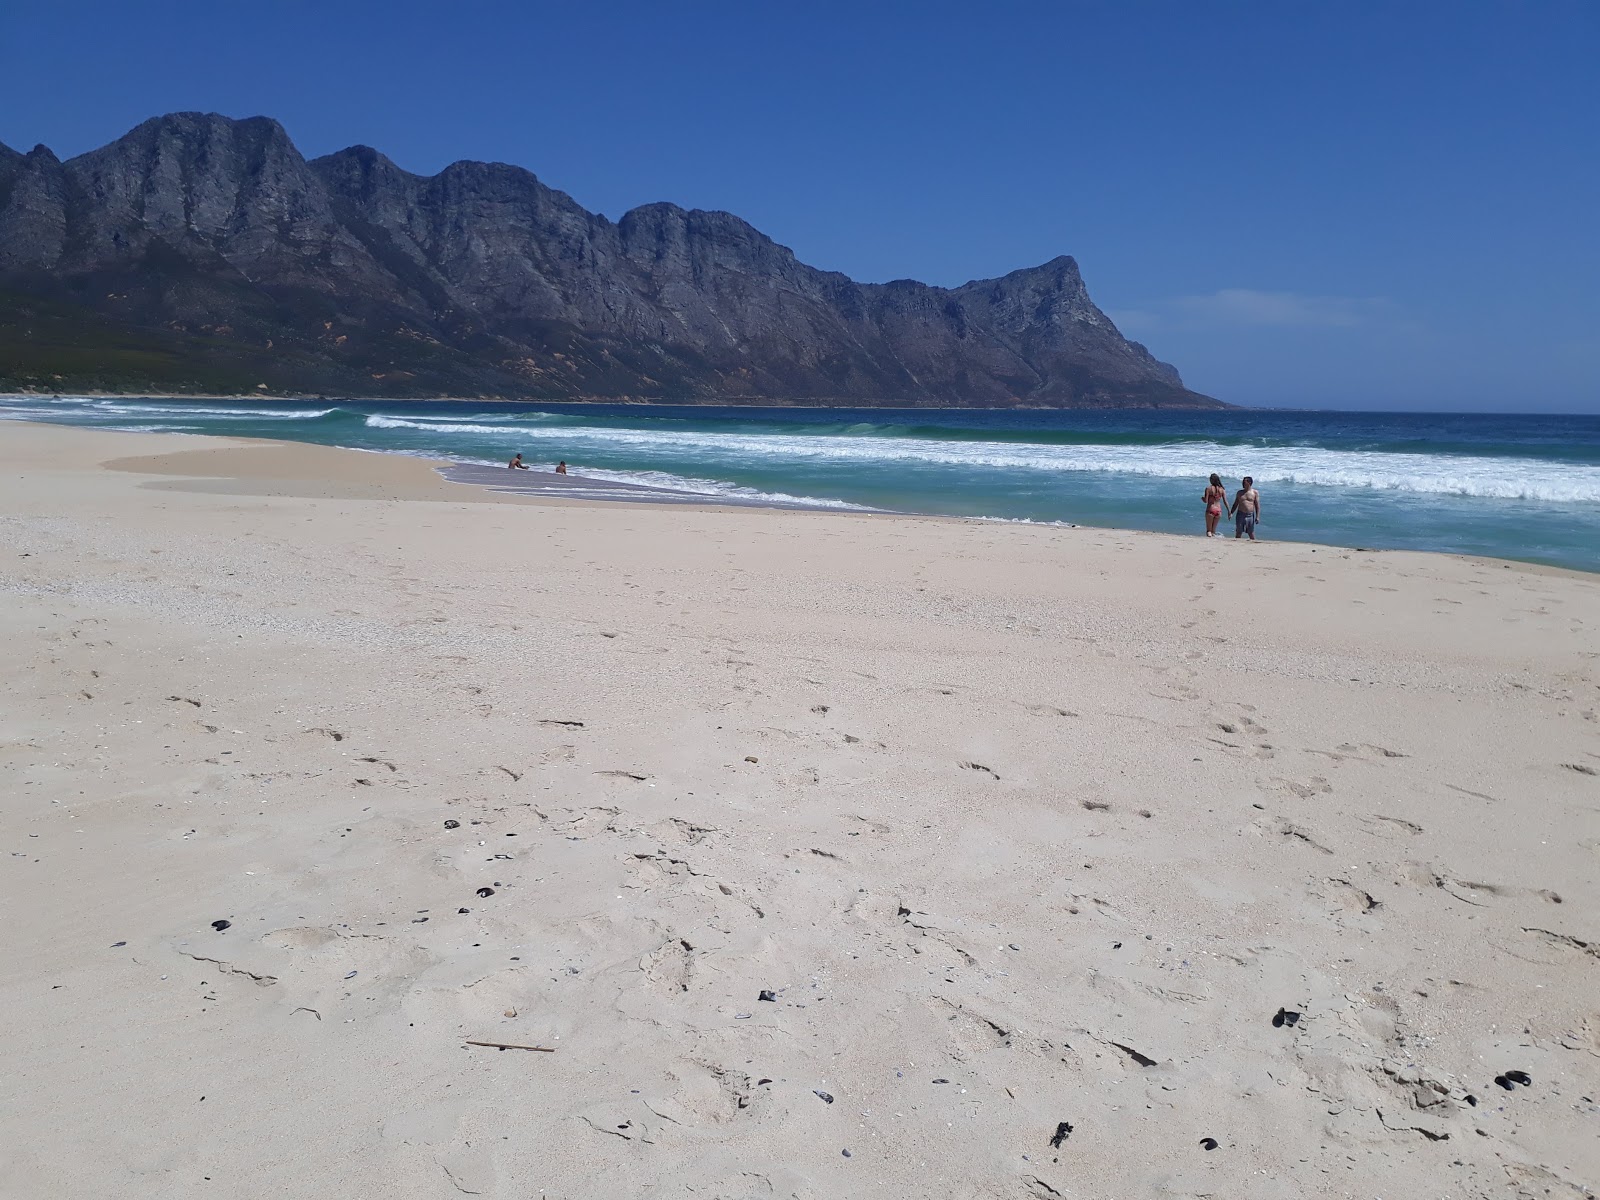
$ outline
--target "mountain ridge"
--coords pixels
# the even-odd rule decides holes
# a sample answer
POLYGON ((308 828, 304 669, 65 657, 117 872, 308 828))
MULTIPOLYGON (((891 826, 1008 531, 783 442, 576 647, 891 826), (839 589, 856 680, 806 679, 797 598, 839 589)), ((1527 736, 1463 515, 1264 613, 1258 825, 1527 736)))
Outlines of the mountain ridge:
POLYGON ((63 162, 42 145, 25 154, 0 146, 0 388, 52 391, 100 384, 103 390, 224 390, 398 396, 841 404, 968 407, 1218 406, 1184 387, 1176 370, 1125 338, 1094 304, 1070 255, 948 289, 909 280, 865 284, 812 266, 735 214, 657 202, 634 207, 612 222, 518 165, 461 160, 428 177, 406 171, 373 147, 354 146, 307 161, 275 119, 185 112, 150 118, 116 141, 63 162))

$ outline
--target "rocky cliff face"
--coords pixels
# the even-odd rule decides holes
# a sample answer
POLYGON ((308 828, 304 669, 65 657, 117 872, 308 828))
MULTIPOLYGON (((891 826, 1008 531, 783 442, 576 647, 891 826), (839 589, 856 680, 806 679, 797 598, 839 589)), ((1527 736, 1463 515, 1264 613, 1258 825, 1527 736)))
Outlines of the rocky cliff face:
POLYGON ((148 121, 111 145, 62 163, 44 146, 24 155, 0 145, 0 386, 205 389, 236 375, 233 388, 322 393, 954 405, 1215 405, 1183 387, 1176 371, 1123 337, 1091 301, 1071 257, 949 290, 907 281, 868 285, 812 268, 736 216, 652 203, 611 222, 511 165, 460 162, 431 177, 412 175, 365 146, 306 162, 275 121, 179 113, 148 121))

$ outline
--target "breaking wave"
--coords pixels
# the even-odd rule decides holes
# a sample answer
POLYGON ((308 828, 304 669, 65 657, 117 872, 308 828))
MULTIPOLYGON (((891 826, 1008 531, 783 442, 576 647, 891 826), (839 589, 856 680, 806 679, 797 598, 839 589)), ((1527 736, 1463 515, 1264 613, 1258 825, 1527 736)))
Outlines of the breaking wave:
POLYGON ((719 501, 733 500, 748 504, 862 512, 884 511, 867 506, 836 499, 791 494, 659 471, 618 471, 585 467, 582 473, 584 478, 659 488, 682 494, 696 495, 719 501))
POLYGON ((519 432, 525 423, 554 422, 570 419, 556 414, 537 412, 522 412, 507 416, 473 414, 464 418, 404 418, 381 414, 373 414, 366 417, 365 424, 370 429, 405 429, 439 433, 471 433, 501 435, 511 432, 519 432))
POLYGON ((727 433, 573 425, 556 427, 513 423, 422 421, 377 414, 367 417, 368 427, 496 438, 512 443, 558 443, 563 457, 617 455, 691 457, 711 467, 780 468, 785 464, 922 465, 973 470, 1064 473, 1073 472, 1202 479, 1214 470, 1235 481, 1247 472, 1260 484, 1279 484, 1562 503, 1600 502, 1600 466, 1526 458, 1330 449, 1306 446, 1243 446, 1203 440, 1149 445, 1046 444, 849 435, 727 433))
POLYGON ((1262 485, 1319 489, 1325 496, 1402 494, 1575 505, 1600 505, 1600 463, 1592 435, 1566 436, 1562 426, 1484 444, 1428 440, 1410 425, 1407 442, 1349 444, 1352 436, 1380 436, 1389 425, 1358 426, 1339 418, 1309 416, 1239 425, 1215 435, 1194 427, 1099 429, 1088 417, 1070 428, 1004 429, 843 420, 808 425, 772 416, 634 412, 550 412, 531 409, 397 412, 354 401, 315 408, 312 401, 212 404, 158 398, 18 397, 0 400, 0 418, 55 421, 104 428, 247 433, 446 457, 485 457, 520 450, 534 458, 567 458, 592 477, 648 483, 711 497, 771 497, 773 502, 844 508, 862 506, 798 493, 838 489, 859 498, 868 483, 891 504, 901 488, 978 498, 1006 490, 1034 491, 1046 484, 1115 486, 1115 477, 1199 481, 1215 470, 1231 484, 1248 472, 1262 485), (761 484, 762 490, 724 481, 733 477, 761 484))
POLYGON ((216 418, 245 418, 257 420, 312 420, 326 417, 339 410, 332 408, 312 410, 225 408, 197 405, 128 404, 119 402, 93 401, 94 410, 110 415, 163 416, 179 416, 190 420, 216 418))

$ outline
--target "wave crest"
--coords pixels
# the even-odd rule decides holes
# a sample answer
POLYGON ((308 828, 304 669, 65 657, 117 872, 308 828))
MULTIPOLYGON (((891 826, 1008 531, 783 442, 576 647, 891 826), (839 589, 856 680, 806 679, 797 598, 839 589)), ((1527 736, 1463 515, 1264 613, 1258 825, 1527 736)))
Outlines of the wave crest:
POLYGON ((921 464, 949 468, 1022 472, 1123 474, 1149 477, 1203 479, 1214 470, 1235 481, 1248 472, 1259 483, 1560 503, 1600 503, 1600 466, 1525 458, 1329 449, 1302 446, 1252 447, 1205 441, 1149 445, 1071 445, 847 435, 723 433, 582 426, 550 427, 414 421, 375 415, 367 420, 371 427, 482 435, 533 442, 559 442, 563 457, 581 457, 581 446, 596 458, 610 455, 695 457, 704 460, 703 469, 757 467, 780 470, 785 461, 817 465, 921 464))
MULTIPOLYGON (((0 416, 153 430, 225 432, 229 421, 312 422, 328 417, 363 423, 377 445, 433 455, 480 454, 520 449, 532 456, 629 464, 634 470, 605 472, 586 466, 584 473, 636 482, 656 472, 676 491, 695 481, 696 494, 733 496, 739 487, 705 478, 726 475, 780 479, 803 471, 806 490, 830 490, 897 467, 920 468, 943 489, 992 488, 997 478, 1082 474, 1199 481, 1215 470, 1231 483, 1248 471, 1261 485, 1559 504, 1600 505, 1600 463, 1472 453, 1452 446, 1425 453, 1395 448, 1360 449, 1285 443, 1262 445, 1221 438, 1130 441, 1128 433, 1107 432, 1098 440, 1061 441, 1043 430, 1033 442, 998 433, 981 439, 932 437, 928 427, 856 422, 806 429, 783 423, 768 431, 749 426, 702 431, 662 427, 644 412, 630 426, 603 423, 617 418, 537 411, 397 415, 327 407, 279 408, 148 399, 18 397, 0 403, 0 416)), ((788 502, 823 504, 815 498, 771 492, 788 502)))
POLYGON ((189 405, 132 404, 98 401, 93 406, 100 412, 119 415, 124 414, 180 416, 191 419, 204 419, 209 417, 278 420, 313 420, 329 416, 338 411, 334 408, 299 410, 236 408, 220 408, 207 405, 189 405))

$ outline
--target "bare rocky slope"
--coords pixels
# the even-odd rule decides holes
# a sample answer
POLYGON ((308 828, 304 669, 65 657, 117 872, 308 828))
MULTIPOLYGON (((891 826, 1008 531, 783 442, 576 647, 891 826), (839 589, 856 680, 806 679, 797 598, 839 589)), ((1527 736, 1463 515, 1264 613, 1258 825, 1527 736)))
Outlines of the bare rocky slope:
POLYGON ((736 216, 659 204, 640 206, 613 223, 513 165, 459 162, 428 178, 405 172, 377 151, 359 146, 307 162, 275 120, 186 113, 153 118, 111 144, 62 163, 42 145, 25 155, 0 145, 0 388, 422 395, 967 406, 1215 406, 1218 402, 1185 389, 1176 370, 1125 338, 1093 303, 1070 256, 949 290, 908 281, 869 285, 813 268, 736 216))

